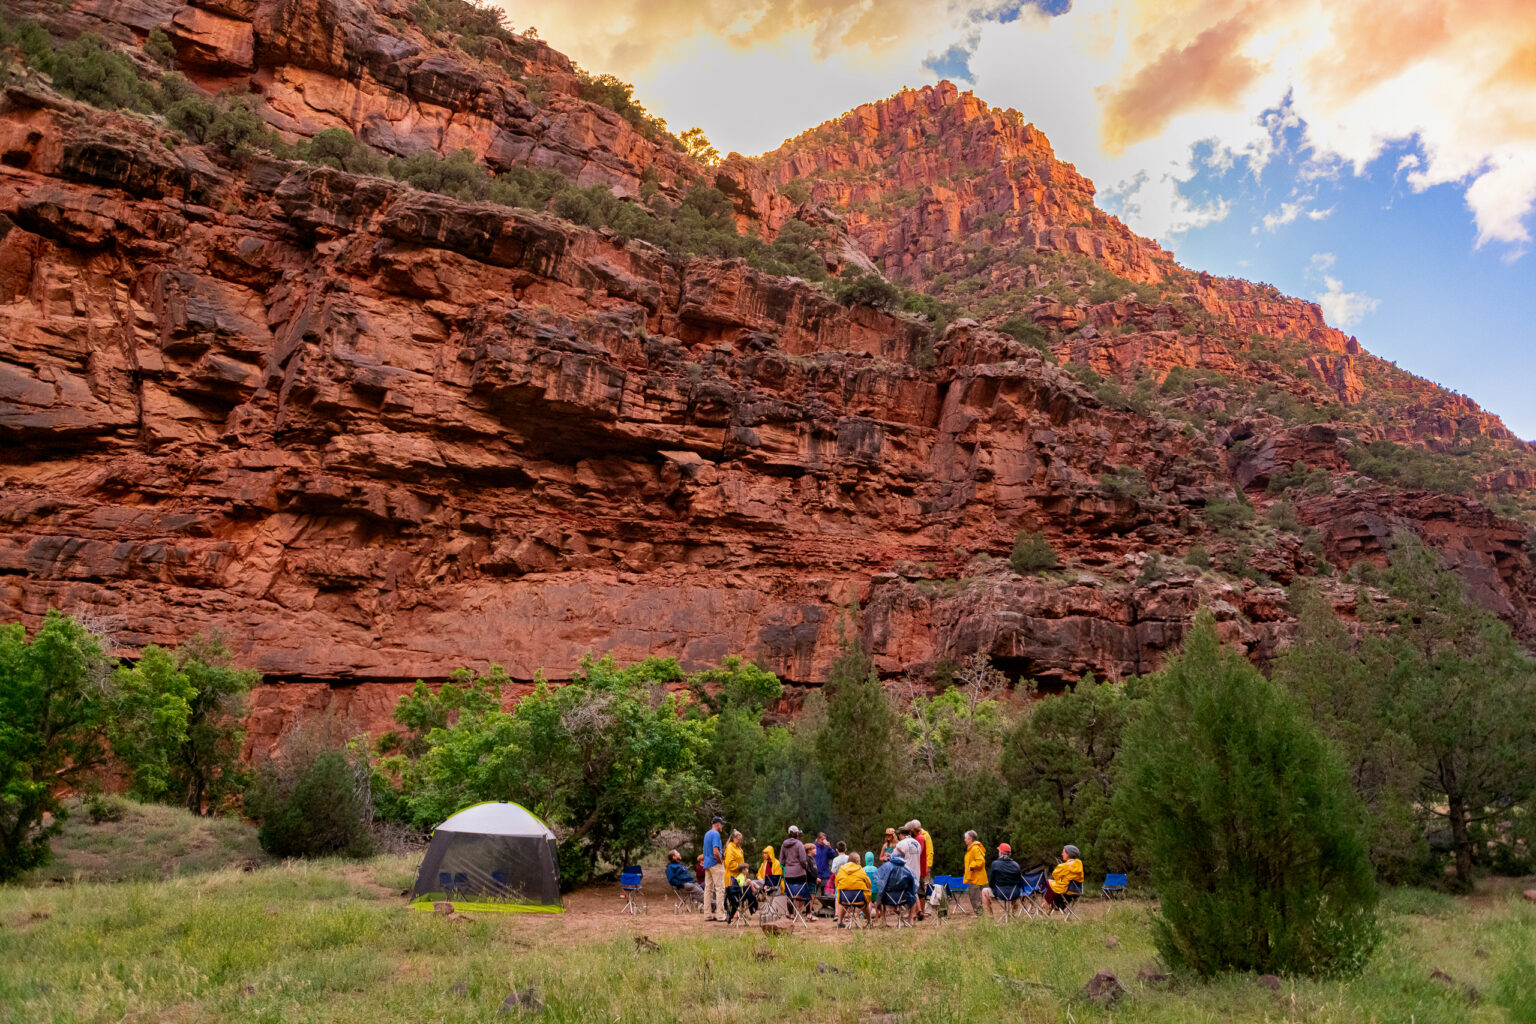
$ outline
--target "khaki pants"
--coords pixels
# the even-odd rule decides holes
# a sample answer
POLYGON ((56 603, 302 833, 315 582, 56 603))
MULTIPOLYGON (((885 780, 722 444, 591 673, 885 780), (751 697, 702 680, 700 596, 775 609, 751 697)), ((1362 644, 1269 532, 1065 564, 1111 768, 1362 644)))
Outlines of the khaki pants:
POLYGON ((726 913, 725 906, 724 864, 717 864, 705 869, 704 908, 706 915, 723 919, 726 913))

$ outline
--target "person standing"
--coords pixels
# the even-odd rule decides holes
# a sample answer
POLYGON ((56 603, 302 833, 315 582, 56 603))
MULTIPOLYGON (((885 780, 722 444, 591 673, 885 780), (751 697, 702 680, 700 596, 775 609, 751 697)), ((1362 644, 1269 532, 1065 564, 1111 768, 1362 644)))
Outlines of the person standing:
POLYGON ((897 841, 897 831, 893 828, 886 828, 883 843, 878 858, 880 864, 884 864, 896 850, 897 841))
POLYGON ((805 847, 800 838, 801 830, 796 826, 789 826, 787 839, 780 845, 779 860, 783 874, 783 881, 787 888, 791 883, 799 885, 805 882, 809 860, 805 847))
POLYGON ((980 843, 974 830, 965 832, 966 852, 964 862, 964 871, 962 880, 968 887, 967 891, 972 911, 979 916, 982 908, 982 892, 988 881, 986 868, 985 847, 980 843))
POLYGON ((727 917, 725 903, 725 876, 722 837, 724 823, 722 818, 715 817, 704 838, 703 851, 703 865, 705 873, 704 898, 704 911, 710 921, 725 921, 727 917))
POLYGON ((822 880, 830 879, 831 871, 831 861, 833 857, 833 846, 828 840, 825 832, 819 832, 815 840, 814 855, 817 876, 822 880))

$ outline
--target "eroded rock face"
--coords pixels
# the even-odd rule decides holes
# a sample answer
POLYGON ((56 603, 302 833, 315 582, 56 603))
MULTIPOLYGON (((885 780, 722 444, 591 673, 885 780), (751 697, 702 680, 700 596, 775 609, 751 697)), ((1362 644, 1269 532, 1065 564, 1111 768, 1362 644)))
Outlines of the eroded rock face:
MULTIPOLYGON (((566 678, 588 651, 675 656, 690 668, 746 653, 797 686, 824 679, 851 604, 882 672, 921 679, 942 660, 982 650, 1007 671, 1053 684, 1155 669, 1202 605, 1259 660, 1271 656, 1292 626, 1284 589, 1187 570, 1150 572, 1151 551, 1175 558, 1196 541, 1224 560, 1239 546, 1200 525, 1203 505, 1243 487, 1262 505, 1268 480, 1302 461, 1338 477, 1296 507, 1336 565, 1380 557, 1400 527, 1428 536, 1527 640, 1536 636, 1523 528, 1466 499, 1404 494, 1345 480, 1344 442, 1327 427, 1289 428, 1261 417, 1207 433, 1105 403, 1034 349, 968 319, 936 339, 915 319, 834 303, 814 287, 730 262, 682 259, 529 211, 459 202, 388 181, 261 157, 234 171, 144 122, 99 113, 35 87, 12 86, 0 102, 0 615, 33 623, 51 606, 94 615, 126 653, 217 629, 269 682, 254 697, 251 747, 265 751, 294 720, 322 714, 377 732, 410 681, 499 662, 517 681, 566 678), (1021 578, 1003 563, 1020 529, 1041 530, 1074 563, 1071 573, 1021 578)), ((517 53, 524 79, 383 22, 410 14, 391 0, 144 0, 37 11, 130 42, 165 24, 189 73, 208 83, 250 82, 262 91, 267 117, 294 136, 343 125, 392 153, 470 147, 494 165, 541 165, 628 195, 649 179, 675 191, 706 171, 575 95, 570 63, 533 40, 517 53), (548 95, 527 100, 534 72, 548 95)), ((967 231, 1088 255, 1141 282, 1176 272, 1169 256, 1092 208, 1092 188, 1031 128, 943 85, 855 111, 837 129, 760 163, 731 157, 709 172, 746 226, 770 236, 796 215, 829 224, 841 265, 895 268, 915 281, 948 265, 967 231), (885 194, 841 198, 918 212, 846 217, 781 194, 782 181, 877 159, 921 200, 905 208, 885 194), (996 169, 953 195, 928 185, 981 158, 996 169)), ((1249 372, 1215 334, 1190 328, 1190 304, 1119 298, 1094 305, 1039 298, 1027 313, 1065 334, 1057 354, 1114 375, 1140 368, 1249 372)), ((1373 386, 1370 360, 1307 305, 1252 285, 1201 278, 1190 294, 1252 334, 1286 332, 1315 349, 1316 373, 1342 391, 1373 386)), ((1400 374, 1403 424, 1503 430, 1471 403, 1400 374)), ((1242 557, 1282 585, 1319 567, 1295 537, 1242 557)), ((1329 594, 1349 609, 1354 589, 1333 583, 1329 594)), ((1195 393, 1219 409, 1219 386, 1195 393)))

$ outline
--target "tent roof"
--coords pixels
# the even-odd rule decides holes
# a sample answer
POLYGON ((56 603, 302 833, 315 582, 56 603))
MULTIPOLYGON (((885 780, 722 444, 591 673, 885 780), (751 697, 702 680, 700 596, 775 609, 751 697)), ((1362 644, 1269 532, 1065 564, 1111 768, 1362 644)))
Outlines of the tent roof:
POLYGON ((488 835, 505 835, 527 837, 555 838, 546 825, 519 804, 506 802, 486 802, 469 807, 456 813, 437 826, 437 831, 447 831, 488 835))

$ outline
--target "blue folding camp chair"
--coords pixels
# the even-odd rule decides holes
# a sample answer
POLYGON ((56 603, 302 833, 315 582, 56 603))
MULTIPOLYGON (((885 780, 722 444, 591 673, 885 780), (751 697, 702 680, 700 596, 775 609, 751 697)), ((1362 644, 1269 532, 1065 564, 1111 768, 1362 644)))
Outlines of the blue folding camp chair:
POLYGON ((1043 909, 1041 898, 1047 881, 1047 874, 1043 870, 1030 873, 1024 875, 1023 896, 1023 905, 1022 910, 1025 916, 1038 917, 1043 909))
POLYGON ((852 927, 868 926, 870 922, 868 893, 862 890, 854 890, 845 889, 836 891, 837 902, 839 906, 853 909, 854 913, 845 912, 844 921, 851 921, 852 927))
MULTIPOLYGON (((964 881, 962 876, 945 876, 942 881, 946 884, 946 903, 950 904, 951 910, 969 914, 971 910, 968 897, 970 886, 964 881)), ((941 880, 936 878, 937 885, 941 880)))
POLYGON ((631 865, 623 868, 620 875, 621 897, 625 903, 621 911, 636 915, 648 912, 643 892, 643 873, 640 865, 631 865))
POLYGON ((1111 873, 1106 875, 1100 891, 1101 896, 1107 900, 1121 899, 1125 897, 1128 886, 1126 873, 1111 873))
POLYGON ((1047 907, 1047 916, 1054 914, 1059 914, 1063 920, 1080 920, 1075 911, 1075 904, 1082 894, 1083 888, 1081 882, 1071 882, 1059 902, 1054 902, 1047 907))
POLYGON ((798 881, 785 880, 784 889, 791 911, 791 917, 792 923, 809 924, 808 914, 811 901, 815 896, 814 887, 808 879, 803 878, 798 881))

